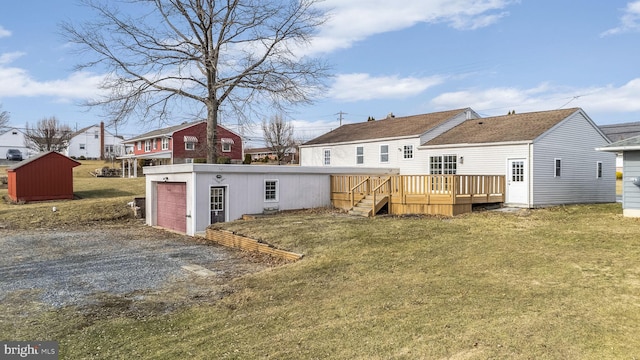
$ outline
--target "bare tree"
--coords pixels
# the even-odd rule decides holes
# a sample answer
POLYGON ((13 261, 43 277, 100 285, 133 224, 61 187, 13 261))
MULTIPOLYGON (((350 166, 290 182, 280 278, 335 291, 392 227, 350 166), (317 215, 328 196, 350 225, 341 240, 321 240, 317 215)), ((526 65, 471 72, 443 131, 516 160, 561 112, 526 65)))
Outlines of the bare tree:
POLYGON ((262 126, 263 134, 265 143, 269 149, 275 153, 278 163, 282 163, 288 151, 291 151, 295 145, 293 134, 294 130, 293 125, 283 119, 283 115, 277 115, 272 117, 269 121, 263 121, 262 126))
POLYGON ((26 124, 25 137, 25 146, 37 152, 51 151, 62 152, 67 148, 71 138, 72 130, 68 125, 64 125, 59 122, 56 117, 42 118, 34 127, 30 127, 28 123, 26 124))
POLYGON ((217 124, 221 112, 234 114, 246 120, 263 105, 283 111, 292 104, 310 103, 328 75, 328 66, 318 58, 299 56, 317 30, 326 20, 325 13, 316 6, 319 0, 122 0, 119 4, 132 7, 121 11, 113 5, 114 1, 98 0, 84 0, 84 4, 95 10, 98 16, 92 21, 78 25, 63 23, 61 28, 68 40, 78 46, 79 52, 92 55, 91 59, 79 65, 78 69, 105 67, 110 75, 100 86, 109 93, 101 98, 88 102, 90 106, 100 105, 106 109, 110 122, 115 124, 125 122, 133 115, 143 121, 152 119, 169 123, 173 112, 184 108, 207 112, 207 162, 216 163, 217 124))
POLYGON ((2 132, 8 125, 10 119, 10 115, 8 111, 2 111, 2 107, 0 104, 0 132, 2 132))

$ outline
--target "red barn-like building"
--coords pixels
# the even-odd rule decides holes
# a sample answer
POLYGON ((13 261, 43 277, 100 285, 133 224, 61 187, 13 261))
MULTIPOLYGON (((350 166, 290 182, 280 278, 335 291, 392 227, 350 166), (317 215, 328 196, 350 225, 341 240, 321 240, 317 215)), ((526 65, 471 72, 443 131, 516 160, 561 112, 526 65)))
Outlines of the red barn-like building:
POLYGON ((18 163, 12 166, 7 169, 8 179, 8 195, 14 201, 27 202, 66 199, 73 199, 73 168, 81 164, 80 163, 59 153, 51 151, 52 152, 43 153, 18 163))

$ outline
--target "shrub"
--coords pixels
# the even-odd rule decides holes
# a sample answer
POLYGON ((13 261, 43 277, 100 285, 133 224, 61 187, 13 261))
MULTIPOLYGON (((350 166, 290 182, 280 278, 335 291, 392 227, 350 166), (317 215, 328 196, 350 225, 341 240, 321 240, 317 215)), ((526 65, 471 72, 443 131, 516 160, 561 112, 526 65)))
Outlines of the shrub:
POLYGON ((618 171, 616 173, 616 179, 618 180, 622 180, 623 176, 623 173, 618 171))
POLYGON ((193 163, 204 164, 207 162, 206 158, 195 158, 197 159, 193 159, 193 163))
POLYGON ((217 160, 217 164, 229 164, 231 163, 231 159, 228 157, 218 157, 217 160))
POLYGON ((252 158, 251 154, 245 154, 244 157, 243 164, 251 164, 252 160, 252 158))

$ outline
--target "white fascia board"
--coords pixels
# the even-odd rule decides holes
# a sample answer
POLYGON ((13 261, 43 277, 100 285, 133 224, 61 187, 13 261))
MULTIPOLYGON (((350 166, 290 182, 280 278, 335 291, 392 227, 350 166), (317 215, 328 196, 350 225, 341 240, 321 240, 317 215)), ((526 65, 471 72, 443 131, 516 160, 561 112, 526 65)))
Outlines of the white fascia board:
POLYGON ((413 135, 409 136, 395 137, 383 138, 379 138, 363 140, 352 141, 333 143, 328 143, 308 145, 300 145, 299 148, 325 147, 337 146, 344 145, 350 145, 359 144, 381 142, 386 142, 399 140, 412 139, 419 139, 420 136, 413 135))
POLYGON ((594 149, 597 151, 618 152, 631 151, 639 151, 640 149, 640 145, 633 145, 631 146, 627 146, 607 147, 600 147, 594 149))
POLYGON ((379 175, 396 175, 401 171, 397 168, 373 168, 351 167, 311 166, 246 165, 234 164, 175 164, 173 165, 159 165, 142 168, 145 174, 184 173, 188 172, 209 173, 232 173, 255 174, 356 174, 379 175))
POLYGON ((423 150, 433 149, 456 148, 479 147, 507 146, 514 145, 528 145, 534 142, 529 140, 527 141, 517 141, 505 142, 483 143, 469 143, 457 144, 435 145, 422 145, 417 148, 423 150))

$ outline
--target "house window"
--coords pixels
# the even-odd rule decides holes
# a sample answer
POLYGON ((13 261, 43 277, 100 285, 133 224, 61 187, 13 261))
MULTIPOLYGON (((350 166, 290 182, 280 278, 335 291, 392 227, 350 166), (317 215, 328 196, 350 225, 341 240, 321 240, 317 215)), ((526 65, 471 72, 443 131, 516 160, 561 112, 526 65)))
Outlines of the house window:
POLYGON ((137 144, 137 150, 141 150, 141 141, 138 141, 137 144))
POLYGON ((153 151, 154 150, 158 149, 157 148, 157 139, 153 139, 152 142, 153 151))
POLYGON ((161 144, 162 150, 168 150, 169 146, 169 138, 162 138, 162 142, 161 144))
POLYGON ((387 145, 381 145, 380 148, 380 162, 385 163, 387 163, 389 160, 389 146, 387 145))
POLYGON ((330 165, 331 163, 331 150, 329 149, 325 149, 324 152, 324 160, 323 164, 326 165, 330 165))
POLYGON ((195 142, 185 142, 185 150, 194 150, 195 148, 195 142))
POLYGON ((80 145, 79 143, 79 149, 81 150, 85 150, 86 146, 86 145, 81 143, 80 145))
POLYGON ((264 198, 266 202, 277 202, 278 200, 278 180, 265 180, 264 185, 265 183, 264 192, 264 198))
POLYGON ((114 152, 114 145, 105 145, 105 154, 110 155, 108 154, 113 154, 114 152))
POLYGON ((356 146, 356 164, 360 165, 363 164, 364 164, 364 149, 362 146, 358 146, 357 148, 356 146))
POLYGON ((596 176, 598 179, 602 178, 602 162, 598 161, 597 163, 596 170, 596 176))
POLYGON ((413 145, 404 145, 403 150, 403 158, 406 159, 412 159, 413 157, 413 145))
POLYGON ((225 152, 231 152, 231 143, 227 142, 223 142, 222 145, 222 151, 225 152))
POLYGON ((561 171, 562 163, 561 159, 557 158, 553 161, 555 162, 554 177, 560 177, 561 175, 561 171))
POLYGON ((457 170, 457 155, 445 155, 441 156, 430 156, 430 174, 456 174, 457 170))
POLYGON ((94 135, 94 139, 99 139, 99 135, 98 131, 95 131, 94 135))
POLYGON ((145 152, 150 152, 151 150, 151 145, 150 140, 145 140, 145 152))

